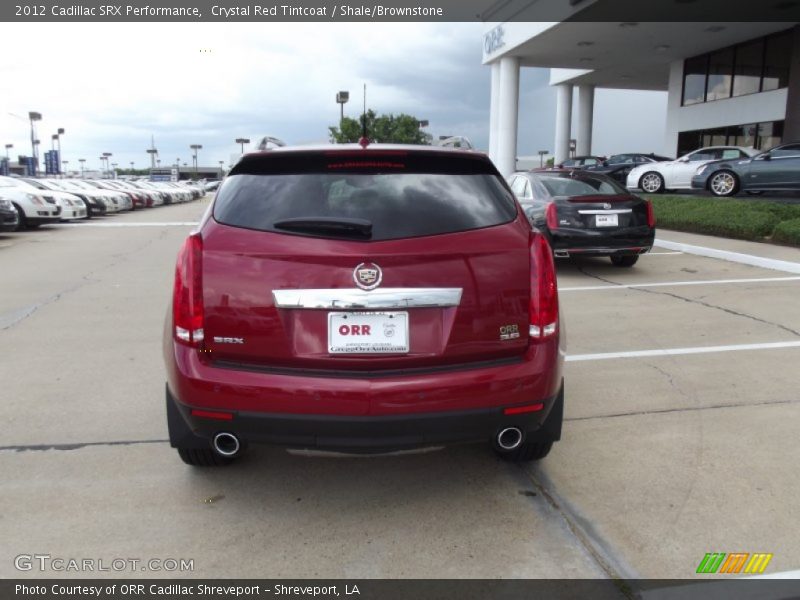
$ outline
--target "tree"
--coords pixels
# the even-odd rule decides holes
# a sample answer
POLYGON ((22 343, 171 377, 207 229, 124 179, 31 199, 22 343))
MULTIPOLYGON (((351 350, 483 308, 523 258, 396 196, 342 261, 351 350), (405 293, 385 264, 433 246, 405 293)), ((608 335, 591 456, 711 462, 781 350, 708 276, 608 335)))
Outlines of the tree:
MULTIPOLYGON (((393 143, 425 145, 431 143, 432 136, 422 131, 419 126, 419 120, 411 115, 401 114, 396 116, 392 114, 377 116, 375 112, 371 109, 366 112, 367 136, 372 142, 381 143, 393 143)), ((362 135, 365 115, 361 115, 358 120, 346 117, 342 120, 339 128, 329 127, 331 141, 335 143, 353 143, 358 142, 362 135)))

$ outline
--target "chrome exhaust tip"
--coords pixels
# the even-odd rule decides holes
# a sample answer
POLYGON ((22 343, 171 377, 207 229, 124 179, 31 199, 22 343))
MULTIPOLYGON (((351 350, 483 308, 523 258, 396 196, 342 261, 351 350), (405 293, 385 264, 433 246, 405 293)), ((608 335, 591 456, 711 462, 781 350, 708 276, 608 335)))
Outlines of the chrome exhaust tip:
POLYGON ((233 434, 226 432, 220 432, 214 436, 212 444, 214 450, 221 456, 230 458, 236 456, 242 448, 238 438, 233 434))
POLYGON ((509 427, 502 430, 497 434, 496 443, 499 448, 504 451, 511 451, 519 447, 523 441, 523 433, 518 427, 509 427))

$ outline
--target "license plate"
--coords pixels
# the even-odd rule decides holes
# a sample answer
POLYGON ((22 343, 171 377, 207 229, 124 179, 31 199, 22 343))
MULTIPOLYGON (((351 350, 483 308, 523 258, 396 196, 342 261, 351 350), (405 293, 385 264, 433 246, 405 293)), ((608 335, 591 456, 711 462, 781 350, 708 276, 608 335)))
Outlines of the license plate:
POLYGON ((409 353, 409 321, 407 312, 386 312, 382 313, 366 312, 356 312, 340 313, 328 314, 328 351, 332 354, 376 354, 409 353))
POLYGON ((599 214, 595 216, 595 227, 605 227, 618 226, 618 214, 599 214))

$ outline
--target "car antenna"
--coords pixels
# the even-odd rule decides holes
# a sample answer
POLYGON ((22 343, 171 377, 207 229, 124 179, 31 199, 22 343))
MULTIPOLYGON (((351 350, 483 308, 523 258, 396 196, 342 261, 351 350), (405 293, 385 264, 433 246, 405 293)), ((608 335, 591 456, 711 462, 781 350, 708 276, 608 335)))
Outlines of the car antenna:
POLYGON ((370 142, 369 141, 367 127, 366 95, 366 84, 364 84, 363 89, 363 102, 362 125, 362 135, 358 143, 362 148, 366 149, 370 142))

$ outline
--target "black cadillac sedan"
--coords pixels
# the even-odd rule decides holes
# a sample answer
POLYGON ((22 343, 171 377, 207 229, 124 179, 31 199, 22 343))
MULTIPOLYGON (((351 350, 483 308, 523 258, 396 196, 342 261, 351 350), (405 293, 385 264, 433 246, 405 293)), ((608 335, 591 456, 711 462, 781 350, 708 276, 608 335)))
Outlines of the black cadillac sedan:
POLYGON ((637 262, 639 255, 648 252, 653 245, 655 234, 655 216, 650 202, 632 194, 607 176, 582 170, 549 169, 514 173, 508 178, 508 182, 532 225, 546 234, 556 257, 585 256, 609 256, 614 266, 631 267, 637 262))
POLYGON ((612 178, 624 186, 628 175, 632 169, 644 164, 651 163, 669 161, 674 159, 654 154, 632 153, 621 154, 613 155, 601 162, 593 165, 588 165, 583 168, 589 171, 606 175, 612 178))

